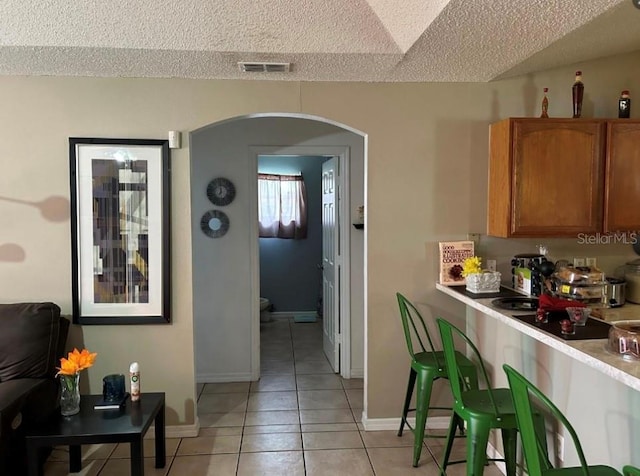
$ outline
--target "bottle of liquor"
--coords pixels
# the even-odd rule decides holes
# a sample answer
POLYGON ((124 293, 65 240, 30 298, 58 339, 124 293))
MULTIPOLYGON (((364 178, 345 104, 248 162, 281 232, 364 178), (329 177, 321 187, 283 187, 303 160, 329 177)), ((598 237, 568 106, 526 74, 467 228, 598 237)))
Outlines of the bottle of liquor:
POLYGON ((576 71, 575 81, 572 87, 573 116, 573 118, 581 118, 581 113, 583 98, 584 86, 582 82, 582 71, 576 71))
POLYGON ((547 96, 548 88, 544 87, 544 94, 542 102, 542 109, 540 117, 543 118, 548 118, 548 100, 547 96))
POLYGON ((621 94, 619 101, 619 109, 618 118, 630 118, 630 110, 631 102, 628 90, 623 90, 621 94))

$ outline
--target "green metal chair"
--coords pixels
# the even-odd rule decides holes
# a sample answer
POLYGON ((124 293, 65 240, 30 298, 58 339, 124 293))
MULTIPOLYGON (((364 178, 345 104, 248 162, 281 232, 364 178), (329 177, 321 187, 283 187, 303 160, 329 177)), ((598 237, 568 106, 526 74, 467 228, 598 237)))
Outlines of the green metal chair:
MULTIPOLYGON (((412 359, 408 384, 398 436, 402 436, 403 430, 406 424, 414 433, 413 467, 417 467, 421 454, 424 437, 437 438, 444 438, 440 435, 425 434, 426 420, 430 409, 442 409, 451 410, 451 407, 429 407, 433 382, 441 378, 448 378, 443 351, 436 351, 424 320, 420 313, 412 303, 401 294, 396 293, 403 327, 409 353, 412 359), (406 419, 409 411, 416 411, 416 418, 415 427, 411 428, 406 419), (410 408, 411 400, 417 381, 416 409, 410 408), (418 351, 414 350, 414 339, 420 348, 418 351), (421 324, 419 329, 416 323, 421 324)), ((477 389, 477 370, 475 365, 461 353, 455 351, 455 358, 461 373, 470 386, 477 389)))
POLYGON ((505 458, 498 461, 505 461, 507 476, 514 476, 516 471, 517 425, 515 412, 509 388, 492 388, 478 349, 464 333, 445 320, 438 318, 437 321, 442 340, 452 393, 454 398, 453 413, 440 470, 445 473, 446 466, 463 461, 449 461, 456 428, 462 420, 466 423, 467 429, 466 454, 466 476, 479 476, 483 474, 484 467, 487 461, 486 450, 491 429, 501 429, 505 458), (462 338, 475 355, 484 380, 488 388, 482 390, 474 389, 466 385, 456 361, 454 346, 454 333, 462 338))
MULTIPOLYGON (((541 476, 545 475, 564 476, 620 476, 620 472, 611 467, 602 465, 588 466, 581 445, 574 429, 566 418, 560 411, 545 395, 523 376, 507 364, 503 364, 503 368, 507 375, 516 412, 517 421, 522 441, 524 458, 527 466, 529 476, 541 476), (579 467, 553 468, 547 459, 546 445, 541 445, 533 415, 543 413, 536 411, 531 399, 532 394, 536 401, 543 405, 556 421, 561 423, 571 436, 581 464, 579 467)), ((625 466, 622 473, 626 476, 640 476, 640 469, 630 466, 625 466)))

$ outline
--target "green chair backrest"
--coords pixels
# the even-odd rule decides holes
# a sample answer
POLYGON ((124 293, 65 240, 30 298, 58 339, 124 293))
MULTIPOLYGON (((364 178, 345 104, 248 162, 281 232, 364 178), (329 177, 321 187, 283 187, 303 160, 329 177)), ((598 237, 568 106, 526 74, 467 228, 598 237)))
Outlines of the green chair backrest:
POLYGON ((405 337, 408 350, 412 358, 416 355, 413 343, 415 339, 420 346, 419 352, 431 352, 436 362, 440 365, 444 365, 444 362, 439 361, 431 338, 424 320, 422 316, 415 306, 405 297, 401 293, 396 293, 405 337), (421 330, 417 329, 416 320, 421 326, 421 330), (423 338, 427 340, 428 348, 423 341, 423 338))
POLYGON ((438 318, 437 323, 440 331, 449 379, 454 400, 455 409, 459 411, 464 409, 464 403, 462 397, 463 392, 470 390, 469 383, 463 376, 457 363, 454 338, 454 333, 463 339, 472 351, 479 366, 488 391, 489 398, 494 410, 496 417, 500 414, 493 394, 487 372, 480 354, 477 348, 465 334, 461 330, 442 318, 438 318))
POLYGON ((528 470, 529 476, 540 476, 546 467, 544 463, 545 459, 540 442, 536 435, 534 421, 534 407, 531 400, 532 395, 550 412, 554 419, 562 424, 570 435, 573 441, 576 450, 585 476, 590 475, 584 454, 576 433, 573 427, 562 413, 545 395, 523 376, 509 365, 504 364, 503 368, 507 375, 516 413, 516 417, 522 441, 524 456, 528 470))
POLYGON ((628 465, 623 467, 623 475, 626 476, 640 476, 640 468, 628 465))

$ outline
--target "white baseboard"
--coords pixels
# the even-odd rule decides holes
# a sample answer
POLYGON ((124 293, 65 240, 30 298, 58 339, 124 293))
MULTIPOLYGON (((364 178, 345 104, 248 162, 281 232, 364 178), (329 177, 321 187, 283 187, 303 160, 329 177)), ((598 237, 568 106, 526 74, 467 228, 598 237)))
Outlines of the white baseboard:
POLYGON ((252 376, 250 372, 247 373, 243 372, 239 372, 237 373, 202 373, 196 375, 196 383, 218 383, 237 382, 252 381, 252 376))
POLYGON ((273 319, 285 319, 292 318, 295 316, 309 316, 318 317, 316 311, 283 311, 279 312, 271 312, 270 315, 273 319))
MULTIPOLYGON (((383 418, 371 419, 367 418, 366 414, 363 410, 362 421, 363 425, 366 431, 398 430, 402 418, 383 418)), ((450 417, 429 417, 427 420, 427 428, 436 429, 449 429, 450 417)), ((415 425, 415 417, 411 417, 406 420, 413 426, 415 425)))
POLYGON ((351 379, 352 378, 364 378, 364 368, 352 368, 350 372, 351 379))

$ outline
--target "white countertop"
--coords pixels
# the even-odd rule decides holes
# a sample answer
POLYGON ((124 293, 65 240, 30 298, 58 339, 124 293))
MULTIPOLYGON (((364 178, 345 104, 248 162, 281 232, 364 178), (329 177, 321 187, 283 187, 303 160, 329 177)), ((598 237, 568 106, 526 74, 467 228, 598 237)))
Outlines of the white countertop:
MULTIPOLYGON (((444 293, 489 316, 494 318, 534 339, 587 365, 636 390, 640 391, 640 362, 628 361, 605 350, 606 339, 574 340, 565 340, 512 317, 515 312, 502 310, 493 306, 490 302, 496 298, 473 299, 437 282, 436 288, 444 293)), ((531 314, 531 311, 526 311, 521 314, 531 314)))

